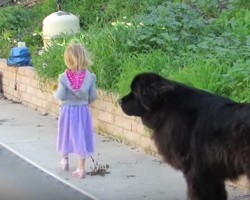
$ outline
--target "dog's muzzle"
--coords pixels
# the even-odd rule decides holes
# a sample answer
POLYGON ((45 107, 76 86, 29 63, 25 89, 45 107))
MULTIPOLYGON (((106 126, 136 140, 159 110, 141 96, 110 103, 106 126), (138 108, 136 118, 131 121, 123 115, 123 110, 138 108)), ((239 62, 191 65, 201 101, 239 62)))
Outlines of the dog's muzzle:
POLYGON ((118 103, 121 107, 123 104, 123 98, 119 100, 118 103))

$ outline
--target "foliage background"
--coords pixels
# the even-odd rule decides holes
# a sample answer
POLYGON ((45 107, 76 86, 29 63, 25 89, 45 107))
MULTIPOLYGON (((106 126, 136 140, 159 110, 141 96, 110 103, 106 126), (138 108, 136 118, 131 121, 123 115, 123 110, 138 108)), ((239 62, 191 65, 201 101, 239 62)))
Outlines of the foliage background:
POLYGON ((62 35, 54 39, 54 44, 41 55, 37 54, 42 48, 42 21, 46 16, 55 11, 57 1, 51 0, 44 0, 30 8, 20 5, 10 5, 0 8, 0 41, 1 45, 0 52, 0 57, 8 57, 10 47, 15 45, 19 41, 25 41, 31 51, 33 59, 33 65, 36 69, 42 83, 57 79, 59 73, 63 72, 65 68, 63 61, 63 52, 66 44, 72 39, 82 42, 89 49, 94 63, 92 70, 97 74, 97 83, 100 88, 123 95, 129 90, 129 85, 135 74, 144 71, 153 71, 171 79, 225 96, 241 102, 250 102, 250 2, 246 0, 136 0, 80 0, 62 1, 62 9, 80 16, 81 32, 71 37, 62 35))

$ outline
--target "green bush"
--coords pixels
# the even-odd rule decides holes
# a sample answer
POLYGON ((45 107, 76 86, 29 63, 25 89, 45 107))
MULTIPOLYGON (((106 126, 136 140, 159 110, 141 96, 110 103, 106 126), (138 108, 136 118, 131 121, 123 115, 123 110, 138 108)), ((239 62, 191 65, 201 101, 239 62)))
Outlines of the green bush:
POLYGON ((224 73, 223 72, 222 77, 217 83, 218 87, 220 87, 221 93, 225 96, 231 97, 232 98, 237 101, 242 102, 250 102, 250 75, 249 77, 250 71, 250 60, 246 60, 248 61, 242 61, 238 63, 236 63, 224 73))
POLYGON ((250 35, 250 13, 249 9, 238 9, 236 10, 230 10, 226 12, 224 12, 213 22, 209 28, 210 33, 212 33, 220 35, 224 33, 225 32, 232 33, 232 34, 243 42, 244 42, 247 36, 250 35))
POLYGON ((25 41, 27 46, 30 47, 32 53, 36 51, 40 48, 42 44, 41 31, 41 24, 39 21, 39 13, 36 6, 32 9, 23 7, 21 6, 7 6, 0 9, 0 31, 1 35, 0 37, 0 41, 4 41, 1 44, 4 48, 0 50, 0 57, 5 57, 9 56, 9 51, 12 46, 16 46, 18 41, 25 41), (6 53, 6 48, 8 50, 6 53))
POLYGON ((63 72, 66 68, 65 64, 64 63, 63 56, 66 45, 70 39, 67 37, 63 38, 58 38, 49 46, 44 50, 43 54, 39 55, 40 54, 34 55, 32 60, 35 64, 34 66, 38 74, 39 79, 42 87, 48 83, 53 80, 57 80, 59 74, 63 72))
MULTIPOLYGON (((108 23, 124 17, 129 18, 133 17, 139 13, 144 12, 149 5, 154 5, 160 2, 164 2, 164 0, 152 0, 148 1, 140 0, 128 0, 124 1, 112 0, 72 0, 70 1, 63 1, 63 10, 65 10, 79 16, 80 18, 80 23, 82 28, 85 29, 94 24, 97 25, 102 26, 108 23)), ((48 0, 46 1, 52 1, 48 0)))
POLYGON ((0 45, 1 43, 0 52, 0 58, 8 58, 8 57, 10 54, 11 43, 7 38, 9 37, 5 35, 7 34, 8 36, 8 33, 6 32, 2 32, 2 37, 0 37, 0 45))
POLYGON ((35 13, 30 10, 27 10, 29 9, 18 6, 10 6, 8 7, 4 7, 0 9, 0 32, 1 32, 5 30, 14 30, 16 31, 21 29, 25 29, 30 26, 31 22, 35 17, 35 13))
POLYGON ((138 26, 137 31, 135 35, 131 44, 132 48, 139 52, 142 52, 153 49, 161 49, 171 54, 177 54, 179 51, 184 49, 186 45, 196 43, 198 37, 203 34, 203 30, 205 25, 203 18, 197 14, 192 8, 187 5, 183 4, 171 3, 162 3, 164 4, 155 7, 151 7, 149 13, 137 18, 137 22, 138 26))
MULTIPOLYGON (((237 101, 244 102, 250 102, 249 78, 250 38, 250 12, 247 0, 212 1, 204 0, 174 0, 170 1, 156 0, 143 1, 139 0, 127 0, 123 1, 113 0, 74 0, 72 1, 63 1, 63 9, 77 15, 80 15, 82 31, 74 36, 73 39, 82 42, 90 52, 94 63, 92 70, 96 73, 98 87, 110 91, 114 91, 120 94, 125 94, 129 89, 130 82, 135 75, 143 71, 152 71, 171 79, 185 83, 189 85, 230 97, 237 101)), ((3 13, 0 9, 0 25, 2 22, 0 41, 3 48, 0 52, 0 56, 7 54, 6 50, 20 40, 24 40, 32 51, 33 62, 42 83, 57 79, 59 73, 63 72, 66 67, 63 61, 63 53, 66 45, 72 37, 64 35, 54 40, 54 45, 50 47, 41 55, 33 54, 41 44, 41 23, 43 18, 55 11, 56 2, 52 0, 45 0, 43 4, 35 6, 31 9, 25 9, 30 14, 7 8, 9 12, 18 12, 20 16, 26 16, 28 26, 24 20, 17 29, 9 29, 5 23, 13 20, 10 14, 5 19, 3 13), (29 21, 32 13, 37 13, 33 21, 29 21)))
POLYGON ((242 9, 240 8, 247 9, 248 8, 249 10, 250 6, 250 1, 248 0, 232 0, 230 1, 234 8, 237 9, 242 9))

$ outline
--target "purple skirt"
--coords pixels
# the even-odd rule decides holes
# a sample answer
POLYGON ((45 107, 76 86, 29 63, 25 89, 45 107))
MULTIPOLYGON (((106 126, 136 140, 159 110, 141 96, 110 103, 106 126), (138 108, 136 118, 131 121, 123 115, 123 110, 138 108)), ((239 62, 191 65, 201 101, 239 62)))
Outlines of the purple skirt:
POLYGON ((60 112, 58 122, 58 130, 57 147, 57 151, 61 152, 64 154, 74 153, 79 155, 85 158, 89 155, 93 154, 94 150, 94 142, 93 133, 94 135, 90 110, 88 105, 61 105, 60 112))

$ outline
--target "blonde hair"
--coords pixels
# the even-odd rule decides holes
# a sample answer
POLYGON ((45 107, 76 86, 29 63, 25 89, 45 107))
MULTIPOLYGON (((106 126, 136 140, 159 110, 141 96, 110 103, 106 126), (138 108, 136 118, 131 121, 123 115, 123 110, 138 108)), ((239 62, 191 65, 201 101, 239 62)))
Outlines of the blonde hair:
POLYGON ((90 68, 92 62, 88 52, 85 48, 81 43, 70 42, 67 46, 64 53, 64 61, 67 67, 75 71, 77 71, 83 68, 90 68))

